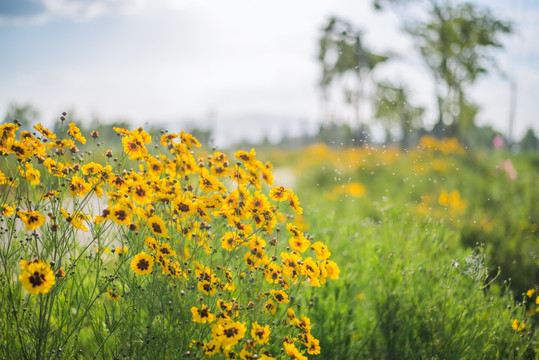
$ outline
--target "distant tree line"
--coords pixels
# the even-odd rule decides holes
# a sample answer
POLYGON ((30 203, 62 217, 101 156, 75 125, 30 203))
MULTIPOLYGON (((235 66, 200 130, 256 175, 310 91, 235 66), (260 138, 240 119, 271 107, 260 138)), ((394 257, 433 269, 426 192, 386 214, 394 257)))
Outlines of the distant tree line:
MULTIPOLYGON (((434 88, 433 99, 437 106, 434 128, 427 132, 438 137, 449 136, 458 138, 470 147, 487 146, 496 132, 489 127, 478 128, 474 120, 481 109, 470 99, 469 90, 481 75, 494 71, 500 72, 491 50, 503 49, 502 37, 512 33, 513 27, 510 22, 496 18, 488 8, 484 8, 470 2, 453 2, 449 0, 374 0, 373 4, 377 10, 394 10, 401 20, 403 32, 412 39, 417 51, 433 81, 434 88)), ((387 141, 398 139, 399 146, 405 148, 419 136, 427 131, 423 128, 425 113, 424 106, 410 103, 409 90, 405 84, 394 84, 388 81, 377 81, 374 75, 381 64, 392 61, 400 56, 390 51, 377 55, 365 45, 362 38, 363 31, 347 20, 331 16, 323 28, 319 41, 319 60, 321 71, 319 85, 324 105, 324 131, 335 128, 331 123, 348 124, 354 132, 363 133, 365 125, 374 123, 365 119, 365 108, 371 112, 369 117, 386 129, 387 141), (332 97, 342 99, 340 106, 333 108, 329 105, 332 97), (342 114, 347 107, 351 116, 342 114)), ((534 145, 535 133, 530 129, 525 137, 526 141, 519 146, 523 149, 537 149, 534 145)))

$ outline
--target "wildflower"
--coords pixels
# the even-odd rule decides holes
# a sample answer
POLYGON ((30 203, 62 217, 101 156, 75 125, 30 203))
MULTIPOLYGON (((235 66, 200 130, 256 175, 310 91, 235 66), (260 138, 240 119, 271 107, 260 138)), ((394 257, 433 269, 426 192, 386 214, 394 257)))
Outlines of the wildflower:
POLYGON ((53 285, 55 284, 55 280, 53 272, 48 264, 46 264, 41 260, 35 260, 28 262, 23 260, 21 263, 22 274, 19 275, 19 279, 28 292, 34 295, 37 295, 41 293, 48 293, 53 285))
MULTIPOLYGON (((39 124, 33 126, 33 128, 39 132, 46 138, 49 140, 55 140, 56 138, 56 134, 52 133, 49 129, 45 128, 41 123, 37 123, 39 124)), ((48 141, 45 138, 44 142, 48 141)))
POLYGON ((256 153, 254 149, 251 149, 249 153, 245 151, 236 151, 235 153, 235 157, 240 160, 241 160, 245 163, 250 165, 254 165, 254 164, 256 153))
POLYGON ((145 205, 150 202, 152 201, 150 190, 150 189, 147 184, 141 183, 137 183, 137 184, 133 186, 132 193, 132 200, 137 204, 141 205, 145 205))
POLYGON ((281 290, 271 290, 270 294, 272 295, 275 300, 279 303, 289 303, 289 299, 287 294, 281 290))
POLYGON ((52 198, 58 195, 60 192, 56 190, 52 190, 40 196, 40 199, 47 199, 52 198))
POLYGON ((275 187, 270 190, 269 194, 270 198, 274 200, 275 201, 286 201, 288 198, 288 189, 287 189, 282 186, 278 186, 280 187, 275 187))
POLYGON ((180 138, 181 142, 187 146, 190 150, 192 147, 192 146, 201 147, 201 145, 197 139, 193 136, 191 134, 187 133, 182 130, 180 134, 180 138))
POLYGON ((272 299, 268 299, 265 304, 264 307, 266 312, 268 312, 275 315, 277 308, 275 304, 272 299))
POLYGON ((41 226, 44 222, 45 218, 42 214, 37 211, 19 211, 18 210, 17 215, 25 225, 26 231, 29 231, 34 230, 41 226))
POLYGON ((296 211, 296 214, 301 214, 303 213, 303 209, 299 206, 299 201, 297 197, 294 193, 290 191, 288 195, 288 201, 290 206, 295 213, 296 211))
POLYGON ((242 243, 242 240, 236 232, 228 232, 221 238, 221 242, 222 246, 225 250, 231 251, 238 245, 242 243))
POLYGON ((206 323, 210 323, 214 321, 216 319, 215 315, 211 314, 210 310, 206 305, 202 304, 200 308, 200 309, 196 307, 192 307, 191 310, 194 322, 202 323, 202 324, 206 323))
POLYGON ((16 131, 18 130, 19 126, 13 123, 9 123, 7 124, 0 125, 0 152, 7 152, 9 144, 13 142, 16 136, 16 131))
POLYGON ((217 323, 212 326, 212 335, 213 339, 217 340, 224 349, 228 349, 236 344, 244 337, 246 330, 245 323, 234 321, 227 319, 222 319, 217 323))
POLYGON ((292 249, 299 252, 305 252, 309 247, 311 245, 309 240, 306 239, 303 234, 297 227, 292 224, 287 224, 287 228, 292 235, 292 236, 289 240, 289 244, 292 249))
POLYGON ((32 157, 33 154, 32 149, 28 143, 16 140, 9 143, 8 143, 6 151, 8 153, 13 153, 17 159, 21 160, 26 159, 32 157))
POLYGON ((46 158, 43 163, 47 168, 50 174, 57 177, 64 177, 67 175, 63 172, 65 165, 59 162, 57 162, 51 158, 46 158))
POLYGON ((10 206, 7 204, 0 204, 0 214, 4 216, 10 216, 14 213, 14 209, 10 206))
POLYGON ((119 203, 118 202, 110 211, 111 217, 113 221, 120 225, 128 225, 132 222, 131 219, 131 211, 126 205, 119 203))
POLYGON ((113 289, 107 288, 107 297, 111 300, 115 301, 115 302, 119 300, 121 296, 114 290, 113 289))
POLYGON ((153 234, 162 237, 164 237, 168 236, 168 230, 164 222, 159 216, 156 215, 149 218, 147 223, 151 230, 153 234))
POLYGON ((90 217, 87 215, 80 212, 74 212, 73 214, 69 214, 65 209, 61 208, 61 213, 66 219, 66 221, 76 228, 86 232, 88 231, 88 228, 84 225, 83 221, 89 221, 90 217))
POLYGON ((129 159, 134 160, 142 159, 147 154, 147 150, 144 144, 144 140, 142 137, 132 134, 122 138, 122 143, 125 153, 129 155, 129 159))
POLYGON ((69 123, 69 128, 67 132, 69 136, 83 144, 87 143, 86 142, 86 138, 83 136, 82 135, 78 127, 73 123, 69 123))
POLYGON ((265 273, 265 277, 268 282, 273 283, 278 283, 281 278, 282 274, 282 268, 277 265, 270 263, 266 268, 265 273))
POLYGON ((135 256, 130 265, 132 269, 136 274, 141 275, 150 274, 152 271, 154 260, 151 255, 148 254, 144 252, 141 252, 135 256))
POLYGON ((317 259, 321 260, 325 260, 329 258, 331 254, 328 249, 326 245, 319 241, 311 245, 311 249, 315 251, 317 259))
POLYGON ((48 149, 55 148, 56 146, 57 150, 62 150, 67 149, 75 145, 76 144, 72 141, 74 140, 68 140, 66 139, 60 140, 56 139, 58 140, 53 141, 48 144, 48 149))
POLYGON ((259 344, 263 344, 268 343, 270 332, 269 325, 267 325, 263 327, 261 326, 255 321, 252 325, 251 333, 251 337, 255 340, 255 342, 259 344))
POLYGON ((73 196, 85 196, 91 189, 91 185, 86 181, 82 178, 76 175, 71 179, 71 183, 67 186, 70 192, 73 196))
POLYGON ((284 342, 283 345, 286 353, 289 357, 292 360, 308 360, 308 358, 302 354, 301 353, 295 346, 293 343, 284 342))
POLYGON ((81 167, 81 171, 83 175, 91 175, 89 176, 97 175, 104 171, 104 169, 102 165, 94 162, 89 162, 81 167))
POLYGON ((535 292, 535 289, 529 289, 526 293, 526 295, 530 298, 532 297, 535 292))
POLYGON ((325 270, 327 273, 327 277, 331 279, 338 279, 340 274, 340 270, 338 266, 334 261, 330 260, 326 260, 324 263, 325 270))
POLYGON ((520 322, 519 320, 515 319, 514 319, 512 323, 512 328, 517 332, 521 332, 525 331, 525 323, 524 321, 520 322))
POLYGON ((307 347, 307 352, 312 355, 316 355, 320 354, 321 350, 321 348, 319 344, 319 340, 315 338, 309 333, 306 334, 307 339, 305 343, 307 347))
POLYGON ((214 284, 214 283, 209 280, 203 280, 198 282, 197 286, 200 292, 204 293, 206 295, 212 296, 217 292, 217 288, 214 284))

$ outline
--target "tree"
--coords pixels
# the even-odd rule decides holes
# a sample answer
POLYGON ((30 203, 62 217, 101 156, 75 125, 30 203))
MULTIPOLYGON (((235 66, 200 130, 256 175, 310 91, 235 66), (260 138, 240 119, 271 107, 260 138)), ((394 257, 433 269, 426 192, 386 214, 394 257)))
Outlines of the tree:
POLYGON ((532 152, 537 151, 539 150, 539 140, 535 134, 533 129, 529 128, 520 142, 520 149, 523 151, 528 151, 532 152))
POLYGON ((351 74, 355 80, 355 89, 345 87, 344 91, 345 93, 346 102, 353 106, 357 125, 360 123, 360 117, 359 104, 361 99, 364 95, 363 83, 366 81, 369 74, 377 65, 388 60, 389 56, 375 54, 364 47, 361 38, 361 31, 348 22, 332 16, 323 30, 323 34, 319 41, 319 52, 318 59, 322 67, 322 76, 319 84, 326 104, 329 100, 329 93, 330 85, 335 82, 338 78, 342 78, 346 75, 351 74))
MULTIPOLYGON (((404 30, 414 38, 420 54, 431 73, 434 80, 438 114, 438 125, 447 124, 453 125, 454 135, 460 136, 474 126, 474 119, 479 109, 467 96, 467 87, 475 83, 479 76, 486 73, 491 69, 497 69, 496 60, 489 54, 493 48, 503 48, 500 35, 512 33, 512 23, 495 18, 490 10, 467 2, 453 6, 450 1, 434 0, 416 0, 420 3, 428 6, 427 21, 414 20, 404 25, 404 30)), ((375 0, 374 5, 380 9, 384 4, 397 5, 405 5, 415 1, 409 0, 375 0)))
POLYGON ((408 147, 410 135, 414 128, 421 127, 422 117, 425 108, 413 106, 409 103, 407 90, 402 86, 396 87, 387 83, 377 85, 374 102, 375 106, 375 118, 380 119, 386 129, 386 136, 389 141, 390 133, 390 129, 395 126, 399 127, 401 133, 400 146, 403 150, 408 147))

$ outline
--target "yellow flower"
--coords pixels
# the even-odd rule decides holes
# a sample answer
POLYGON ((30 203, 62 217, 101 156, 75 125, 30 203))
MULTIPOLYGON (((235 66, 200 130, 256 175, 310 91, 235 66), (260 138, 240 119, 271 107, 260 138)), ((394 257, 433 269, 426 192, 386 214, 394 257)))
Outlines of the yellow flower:
POLYGON ((236 232, 226 232, 221 239, 221 243, 223 248, 229 251, 231 251, 237 246, 242 243, 242 240, 236 232))
POLYGON ((4 216, 10 216, 14 213, 14 209, 7 204, 0 204, 0 214, 4 216))
POLYGON ((57 177, 65 177, 66 175, 63 171, 65 166, 62 163, 54 161, 52 158, 46 158, 43 164, 46 166, 50 174, 57 177))
POLYGON ((58 149, 63 149, 70 148, 76 144, 72 141, 74 140, 63 139, 65 140, 58 140, 52 141, 47 145, 49 149, 56 147, 58 149))
POLYGON ((91 162, 86 164, 81 167, 81 171, 83 175, 91 175, 91 176, 99 174, 105 170, 102 165, 94 162, 91 162))
POLYGON ((284 292, 281 290, 271 290, 270 294, 272 295, 275 300, 279 303, 288 303, 289 301, 288 295, 284 292))
POLYGON ((325 269, 327 273, 327 277, 331 279, 338 279, 340 274, 340 270, 338 266, 334 261, 330 260, 326 260, 324 263, 325 269))
POLYGON ((315 338, 309 333, 307 333, 306 338, 307 336, 307 340, 305 344, 307 347, 307 352, 312 355, 316 355, 320 354, 321 348, 319 344, 319 340, 315 338))
POLYGON ((197 139, 193 136, 191 134, 187 133, 182 130, 180 134, 180 139, 182 143, 186 145, 189 149, 193 147, 191 146, 201 147, 201 145, 197 139))
POLYGON ((299 252, 305 252, 309 247, 311 245, 309 240, 306 239, 301 231, 298 230, 297 227, 291 224, 287 224, 287 227, 290 232, 292 236, 289 240, 289 244, 292 249, 299 252))
POLYGON ((514 319, 512 323, 512 327, 515 331, 520 332, 526 331, 525 330, 525 322, 523 321, 521 322, 516 319, 514 319))
POLYGON ((280 187, 275 187, 271 189, 269 193, 269 197, 275 201, 286 201, 288 198, 288 189, 287 189, 282 186, 278 186, 280 187))
POLYGON ((141 275, 150 274, 152 271, 154 260, 151 255, 148 254, 144 252, 141 252, 135 256, 130 265, 132 269, 136 274, 141 275))
POLYGON ((31 164, 26 162, 24 168, 20 167, 19 171, 21 175, 26 181, 32 185, 39 185, 40 183, 40 174, 39 170, 33 168, 31 164))
POLYGON ((83 222, 85 221, 89 221, 91 218, 87 215, 83 213, 79 212, 74 212, 73 214, 69 214, 66 210, 62 208, 61 210, 61 214, 66 218, 66 221, 76 228, 86 232, 88 231, 88 229, 83 222))
POLYGON ((41 134, 50 140, 55 140, 56 138, 56 134, 52 133, 49 129, 42 127, 44 126, 40 123, 37 124, 32 127, 41 133, 41 134))
POLYGON ((91 185, 82 178, 76 175, 71 179, 71 183, 67 186, 70 192, 73 196, 85 196, 91 189, 91 185))
POLYGON ((302 354, 301 353, 295 346, 293 343, 284 342, 283 345, 286 353, 291 360, 308 360, 308 358, 302 354))
POLYGON ((528 297, 530 297, 531 298, 535 292, 535 289, 529 289, 526 293, 528 297))
POLYGON ((34 295, 37 295, 41 293, 48 293, 53 285, 55 284, 55 279, 54 274, 49 265, 44 263, 42 260, 35 260, 28 262, 23 260, 21 263, 22 274, 19 275, 19 279, 28 292, 34 295))
POLYGON ((47 199, 52 198, 58 195, 60 192, 56 190, 52 190, 40 196, 40 199, 47 199))
POLYGON ((268 299, 265 304, 264 306, 265 310, 265 312, 272 313, 270 314, 275 314, 277 309, 276 305, 274 304, 273 300, 269 299, 268 299))
POLYGON ((291 191, 289 191, 288 196, 288 200, 289 204, 292 209, 292 210, 296 212, 296 214, 301 214, 303 213, 303 209, 299 206, 300 203, 296 195, 291 191))
POLYGON ((215 315, 211 314, 210 310, 206 305, 202 304, 200 308, 200 309, 196 307, 192 307, 191 310, 194 322, 205 324, 203 323, 209 323, 213 322, 216 318, 215 315))
POLYGON ((22 220, 25 225, 26 231, 29 231, 34 230, 41 226, 44 222, 45 218, 42 214, 37 211, 18 211, 17 216, 22 220))
POLYGON ((13 153, 16 157, 16 158, 20 160, 32 157, 33 155, 32 149, 30 145, 28 143, 16 140, 11 142, 10 142, 7 147, 7 153, 13 153))
POLYGON ((113 221, 120 225, 128 225, 132 222, 131 220, 132 218, 131 211, 126 205, 119 203, 118 202, 110 211, 110 215, 113 221))
POLYGON ((317 259, 321 260, 325 260, 329 258, 331 254, 326 245, 319 241, 311 245, 311 248, 315 251, 317 259))
POLYGON ((236 151, 235 153, 235 157, 240 160, 241 160, 247 164, 254 164, 256 153, 254 149, 251 149, 249 153, 245 151, 236 151))
POLYGON ((222 319, 217 323, 212 326, 212 338, 219 342, 224 349, 228 349, 235 345, 244 337, 246 330, 245 323, 234 321, 227 319, 222 319))
POLYGON ((115 302, 119 300, 121 296, 114 290, 107 288, 107 297, 111 300, 115 301, 115 302))
POLYGON ((86 142, 86 138, 83 136, 82 135, 78 127, 73 123, 69 123, 69 128, 67 132, 69 136, 85 145, 86 142))
POLYGON ((167 237, 168 235, 168 230, 164 222, 159 216, 156 215, 149 218, 147 223, 151 230, 153 234, 154 234, 161 237, 167 237))
POLYGON ((146 132, 139 128, 128 135, 122 138, 122 143, 125 153, 129 155, 129 159, 136 160, 143 159, 147 153, 145 145, 151 141, 151 137, 146 132))
POLYGON ((270 332, 269 324, 263 327, 261 326, 255 321, 252 325, 251 333, 251 337, 255 340, 255 342, 259 344, 263 344, 268 343, 270 332))

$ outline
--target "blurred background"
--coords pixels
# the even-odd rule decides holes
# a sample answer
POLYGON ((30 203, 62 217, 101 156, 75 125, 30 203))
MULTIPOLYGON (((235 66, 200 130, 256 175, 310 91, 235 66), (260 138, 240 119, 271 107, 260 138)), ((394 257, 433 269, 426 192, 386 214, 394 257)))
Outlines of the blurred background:
POLYGON ((533 0, 495 1, 381 0, 289 1, 255 2, 243 0, 224 1, 158 0, 9 0, 0 2, 0 115, 7 121, 38 122, 53 128, 62 111, 68 111, 71 120, 88 129, 111 123, 174 131, 182 129, 190 130, 209 145, 223 147, 241 143, 263 143, 293 146, 331 139, 395 143, 405 148, 426 133, 442 136, 458 136, 466 145, 491 146, 493 137, 498 134, 512 147, 536 149, 539 126, 539 3, 533 0))

